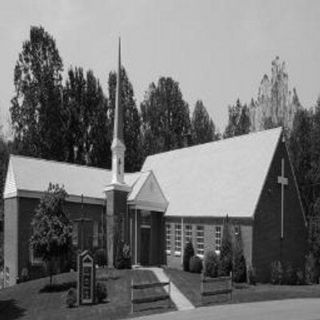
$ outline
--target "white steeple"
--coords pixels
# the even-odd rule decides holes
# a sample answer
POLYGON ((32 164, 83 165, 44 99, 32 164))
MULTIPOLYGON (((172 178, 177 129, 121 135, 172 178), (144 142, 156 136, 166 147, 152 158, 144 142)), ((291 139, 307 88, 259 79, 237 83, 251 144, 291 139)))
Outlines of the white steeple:
POLYGON ((114 127, 113 140, 111 148, 112 152, 112 184, 124 184, 124 160, 125 148, 123 136, 123 108, 121 104, 120 94, 121 88, 121 41, 119 37, 118 69, 117 72, 116 97, 115 101, 114 120, 114 127))

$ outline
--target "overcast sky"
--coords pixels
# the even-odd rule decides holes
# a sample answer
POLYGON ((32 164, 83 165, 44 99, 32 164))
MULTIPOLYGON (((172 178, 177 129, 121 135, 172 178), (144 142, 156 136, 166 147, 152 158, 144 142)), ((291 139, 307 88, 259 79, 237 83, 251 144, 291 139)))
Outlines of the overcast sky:
POLYGON ((90 0, 0 0, 0 124, 9 120, 8 110, 13 93, 13 69, 24 40, 28 39, 30 25, 41 25, 55 38, 66 71, 70 65, 91 69, 100 80, 106 94, 108 73, 115 68, 117 60, 117 36, 122 35, 122 60, 134 88, 136 100, 139 105, 147 88, 152 81, 156 82, 160 76, 170 76, 180 83, 181 90, 192 111, 197 99, 202 99, 210 114, 219 128, 223 130, 227 120, 227 106, 234 103, 238 97, 245 102, 249 102, 252 97, 256 98, 260 81, 265 73, 270 74, 271 62, 277 55, 287 63, 290 88, 296 87, 301 103, 306 107, 313 106, 320 92, 320 1, 269 1, 261 1, 169 0, 130 0, 126 1, 90 0))

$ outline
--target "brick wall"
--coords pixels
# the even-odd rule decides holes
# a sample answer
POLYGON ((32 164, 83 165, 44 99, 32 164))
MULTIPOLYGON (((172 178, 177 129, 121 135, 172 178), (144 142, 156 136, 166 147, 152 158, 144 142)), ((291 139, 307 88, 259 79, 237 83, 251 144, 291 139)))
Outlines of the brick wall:
POLYGON ((288 155, 284 144, 280 141, 271 164, 269 172, 255 212, 253 235, 253 265, 256 270, 258 280, 264 282, 269 281, 270 273, 270 266, 273 261, 279 260, 283 263, 289 262, 295 266, 303 269, 306 246, 306 228, 302 210, 299 200, 298 194, 293 175, 289 162, 288 155), (277 183, 277 179, 281 174, 281 159, 285 158, 285 175, 288 179, 289 184, 285 186, 284 197, 284 239, 281 241, 281 186, 277 183))

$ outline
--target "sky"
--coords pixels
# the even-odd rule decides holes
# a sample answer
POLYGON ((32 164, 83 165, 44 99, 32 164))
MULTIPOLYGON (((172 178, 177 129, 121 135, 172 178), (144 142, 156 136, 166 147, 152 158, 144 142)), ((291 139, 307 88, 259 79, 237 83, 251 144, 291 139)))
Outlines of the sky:
POLYGON ((117 39, 121 35, 122 43, 122 62, 133 85, 138 107, 150 83, 158 80, 160 76, 169 76, 178 81, 184 98, 189 104, 191 113, 197 100, 201 99, 219 129, 223 131, 227 121, 228 105, 234 104, 238 97, 243 103, 257 97, 259 84, 264 74, 270 75, 271 61, 277 56, 286 61, 290 88, 296 87, 301 104, 307 108, 314 105, 320 93, 320 82, 318 78, 320 67, 320 1, 274 0, 233 0, 134 0, 123 1, 115 0, 0 0, 0 123, 8 133, 10 101, 14 94, 13 77, 13 70, 24 40, 28 39, 31 25, 42 25, 54 38, 64 63, 65 72, 72 66, 81 66, 86 70, 91 69, 100 80, 106 94, 109 71, 116 69, 117 59, 117 39))

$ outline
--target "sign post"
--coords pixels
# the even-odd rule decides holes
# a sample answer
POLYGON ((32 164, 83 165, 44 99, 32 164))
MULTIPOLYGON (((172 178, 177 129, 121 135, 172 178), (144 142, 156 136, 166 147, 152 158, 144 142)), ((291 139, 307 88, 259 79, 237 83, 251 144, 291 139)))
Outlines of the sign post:
POLYGON ((90 253, 86 250, 78 255, 78 305, 89 304, 93 304, 95 301, 95 271, 94 260, 90 253))

